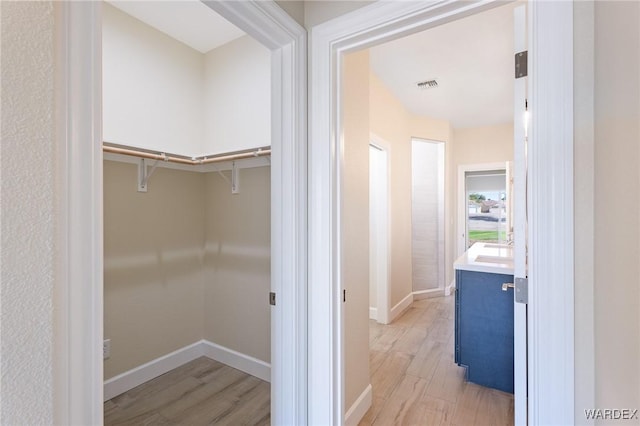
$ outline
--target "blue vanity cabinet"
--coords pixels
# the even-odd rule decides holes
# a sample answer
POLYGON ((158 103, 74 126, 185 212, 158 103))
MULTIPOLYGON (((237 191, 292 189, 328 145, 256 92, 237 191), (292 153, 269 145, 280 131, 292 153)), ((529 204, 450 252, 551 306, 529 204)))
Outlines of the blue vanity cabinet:
POLYGON ((502 283, 513 282, 513 276, 509 275, 461 270, 456 270, 455 315, 455 362, 459 365, 467 368, 467 380, 480 385, 513 393, 514 381, 514 350, 513 321, 514 309, 513 288, 502 291, 502 283))

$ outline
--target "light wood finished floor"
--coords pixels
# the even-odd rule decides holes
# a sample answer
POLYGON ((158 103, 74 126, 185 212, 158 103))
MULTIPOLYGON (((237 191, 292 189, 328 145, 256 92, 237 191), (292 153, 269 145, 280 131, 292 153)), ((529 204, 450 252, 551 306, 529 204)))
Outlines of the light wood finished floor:
POLYGON ((370 370, 373 393, 373 404, 360 423, 361 426, 418 425, 456 425, 460 426, 485 425, 512 425, 514 413, 513 398, 510 394, 465 382, 464 369, 454 364, 454 296, 418 300, 400 317, 390 325, 382 325, 370 320, 370 370))
POLYGON ((225 425, 270 425, 270 384, 240 371, 205 357, 201 357, 112 399, 104 403, 104 425, 111 425, 225 425))

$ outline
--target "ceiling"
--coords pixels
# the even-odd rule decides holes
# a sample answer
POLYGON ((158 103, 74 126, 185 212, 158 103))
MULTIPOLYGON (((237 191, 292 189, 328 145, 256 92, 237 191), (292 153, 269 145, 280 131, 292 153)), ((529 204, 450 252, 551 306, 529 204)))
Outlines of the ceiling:
POLYGON ((370 59, 372 70, 406 107, 412 113, 433 118, 449 120, 454 128, 464 128, 513 122, 513 81, 514 77, 513 22, 513 9, 519 3, 511 3, 497 8, 371 48, 370 59), (416 88, 416 83, 436 78, 439 87, 423 90, 416 88))
POLYGON ((199 0, 163 1, 129 1, 123 1, 108 1, 108 3, 128 14, 200 52, 205 53, 244 35, 245 33, 230 23, 199 0))

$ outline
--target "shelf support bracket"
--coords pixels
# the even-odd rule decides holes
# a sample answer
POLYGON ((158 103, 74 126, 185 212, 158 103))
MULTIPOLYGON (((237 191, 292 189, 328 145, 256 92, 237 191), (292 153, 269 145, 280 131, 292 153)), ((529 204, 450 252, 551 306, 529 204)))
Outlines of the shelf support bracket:
POLYGON ((239 169, 237 166, 235 160, 232 164, 231 185, 232 194, 237 194, 240 192, 239 187, 239 169))
MULTIPOLYGON (((143 157, 138 164, 138 192, 147 192, 148 185, 148 181, 153 173, 156 169, 159 164, 160 160, 156 160, 149 171, 147 168, 146 161, 143 157)), ((169 161, 167 157, 163 152, 162 154, 165 162, 169 161)))

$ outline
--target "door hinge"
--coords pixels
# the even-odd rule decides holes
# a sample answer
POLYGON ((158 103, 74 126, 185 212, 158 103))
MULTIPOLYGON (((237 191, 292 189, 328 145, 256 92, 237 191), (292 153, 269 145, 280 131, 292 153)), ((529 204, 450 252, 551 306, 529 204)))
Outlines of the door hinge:
POLYGON ((269 301, 270 305, 275 306, 276 304, 276 293, 274 292, 270 292, 269 295, 269 301))
POLYGON ((514 295, 516 303, 528 304, 528 278, 515 278, 515 295, 514 295))
POLYGON ((528 62, 528 51, 524 51, 515 54, 515 79, 521 78, 527 76, 528 62))

